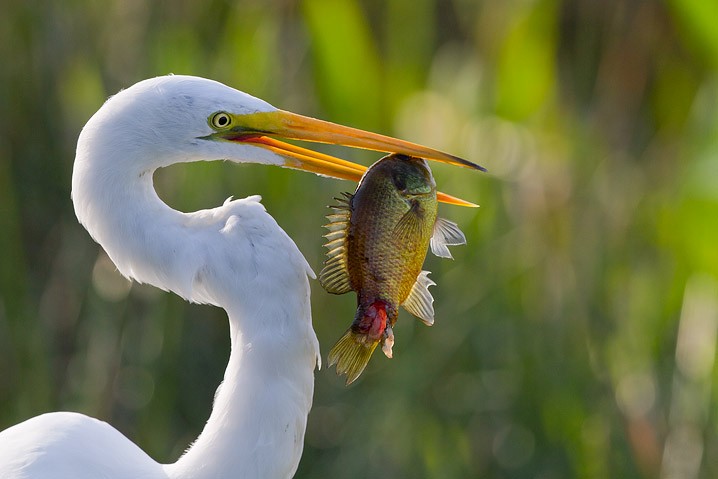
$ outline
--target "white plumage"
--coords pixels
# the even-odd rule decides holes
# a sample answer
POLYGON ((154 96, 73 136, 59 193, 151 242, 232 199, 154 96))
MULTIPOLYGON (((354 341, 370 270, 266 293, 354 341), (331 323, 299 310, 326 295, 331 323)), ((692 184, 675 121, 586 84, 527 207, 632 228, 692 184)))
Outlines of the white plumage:
POLYGON ((213 411, 202 434, 176 464, 158 465, 129 440, 106 423, 74 413, 58 412, 36 417, 0 433, 0 477, 4 479, 165 478, 291 477, 298 465, 313 391, 313 371, 319 356, 318 342, 311 326, 308 275, 314 275, 294 243, 265 211, 257 196, 228 202, 217 208, 190 213, 175 212, 156 196, 151 177, 154 169, 177 162, 216 159, 282 164, 283 158, 262 148, 238 143, 197 139, 214 133, 206 119, 217 110, 244 113, 274 110, 268 104, 215 82, 197 78, 173 76, 144 81, 112 97, 88 123, 80 135, 73 175, 73 200, 79 220, 106 251, 124 276, 174 292, 191 301, 223 307, 229 315, 232 350, 224 381, 217 394, 213 411))
MULTIPOLYGON (((101 421, 71 412, 48 413, 28 420, 0 433, 0 479, 171 479, 290 478, 298 467, 313 390, 313 372, 319 360, 319 346, 311 324, 308 278, 315 276, 294 243, 265 211, 257 196, 231 201, 217 208, 190 213, 174 211, 156 196, 152 179, 154 170, 174 163, 221 159, 284 166, 339 178, 358 180, 366 168, 275 140, 270 135, 400 152, 469 167, 477 166, 455 157, 410 143, 281 111, 258 99, 211 80, 184 76, 168 76, 143 81, 111 97, 86 124, 79 137, 72 181, 72 198, 78 219, 126 277, 174 292, 189 301, 216 305, 226 310, 229 318, 232 349, 223 382, 216 395, 213 410, 201 435, 175 464, 159 465, 118 431, 101 421)), ((469 204, 447 196, 445 201, 469 204)))

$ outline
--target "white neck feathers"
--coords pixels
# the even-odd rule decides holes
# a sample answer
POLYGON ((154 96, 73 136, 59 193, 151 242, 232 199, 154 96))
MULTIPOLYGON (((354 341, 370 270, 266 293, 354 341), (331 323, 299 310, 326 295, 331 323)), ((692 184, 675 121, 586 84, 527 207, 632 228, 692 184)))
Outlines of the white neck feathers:
POLYGON ((79 146, 73 179, 73 199, 77 216, 96 241, 102 245, 123 275, 174 292, 191 301, 215 304, 224 308, 229 315, 232 349, 223 384, 218 391, 210 418, 198 439, 177 463, 164 467, 171 478, 292 477, 302 452, 304 432, 313 394, 313 372, 319 353, 317 340, 311 326, 308 276, 313 274, 297 248, 255 198, 234 201, 217 208, 186 214, 171 209, 157 196, 152 183, 152 170, 123 170, 128 160, 118 155, 133 153, 127 151, 115 153, 116 158, 96 158, 85 144, 79 146))

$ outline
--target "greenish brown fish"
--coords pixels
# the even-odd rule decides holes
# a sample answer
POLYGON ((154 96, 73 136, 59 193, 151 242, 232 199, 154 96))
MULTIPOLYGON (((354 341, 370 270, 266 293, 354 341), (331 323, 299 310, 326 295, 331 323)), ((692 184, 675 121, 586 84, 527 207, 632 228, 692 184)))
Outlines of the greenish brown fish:
POLYGON ((337 374, 347 374, 347 385, 354 381, 364 370, 375 348, 381 343, 384 354, 391 359, 394 340, 393 327, 397 321, 399 305, 428 325, 434 322, 433 299, 427 288, 435 284, 422 269, 429 245, 436 256, 451 258, 447 245, 465 244, 465 237, 456 224, 437 217, 436 185, 427 162, 423 159, 394 154, 381 159, 366 171, 354 194, 345 193, 338 206, 333 207, 334 213, 327 216, 329 220, 327 237, 328 258, 320 275, 320 283, 330 293, 343 294, 354 290, 357 294, 357 311, 352 325, 329 353, 329 366, 336 364, 337 374))

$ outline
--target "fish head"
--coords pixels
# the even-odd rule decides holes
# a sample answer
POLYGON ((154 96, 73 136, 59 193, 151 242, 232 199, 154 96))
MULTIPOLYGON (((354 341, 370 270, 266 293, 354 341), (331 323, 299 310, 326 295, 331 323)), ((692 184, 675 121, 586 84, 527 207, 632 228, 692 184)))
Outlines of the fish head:
POLYGON ((399 195, 405 198, 412 198, 425 196, 436 197, 436 183, 426 160, 401 154, 392 154, 381 159, 370 168, 363 181, 368 179, 377 184, 383 184, 392 189, 399 195))

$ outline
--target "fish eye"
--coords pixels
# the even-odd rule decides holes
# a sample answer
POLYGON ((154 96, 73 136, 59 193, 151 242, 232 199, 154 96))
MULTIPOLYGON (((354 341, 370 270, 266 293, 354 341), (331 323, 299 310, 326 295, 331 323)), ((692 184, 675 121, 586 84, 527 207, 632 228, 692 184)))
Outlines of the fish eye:
POLYGON ((406 188, 406 181, 404 177, 401 174, 395 173, 392 177, 395 187, 400 191, 404 191, 406 188))
POLYGON ((213 128, 221 129, 228 127, 231 123, 231 119, 230 115, 225 112, 216 112, 210 119, 210 123, 213 128))

